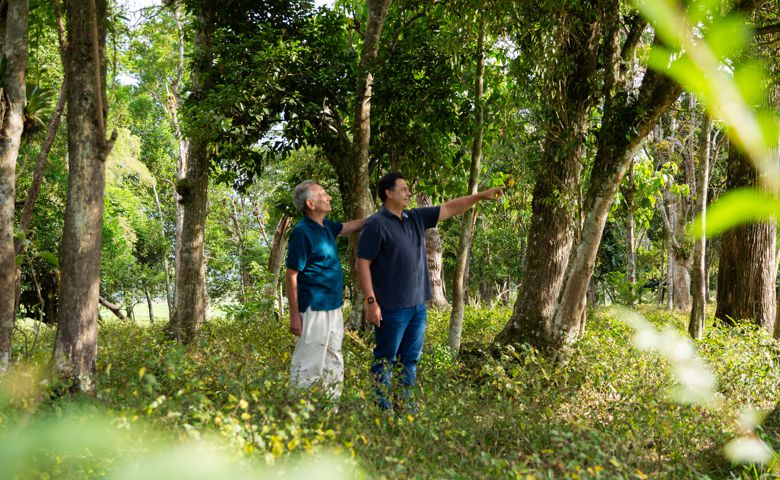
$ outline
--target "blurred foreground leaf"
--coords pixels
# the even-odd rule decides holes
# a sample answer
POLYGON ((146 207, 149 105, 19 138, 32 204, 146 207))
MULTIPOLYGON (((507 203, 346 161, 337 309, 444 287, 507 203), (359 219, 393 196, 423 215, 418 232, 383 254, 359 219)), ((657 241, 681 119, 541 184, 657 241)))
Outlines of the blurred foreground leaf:
POLYGON ((713 236, 740 225, 766 221, 776 218, 780 215, 780 201, 769 194, 753 188, 741 188, 729 192, 724 195, 707 209, 705 222, 703 227, 701 217, 697 218, 693 224, 693 234, 700 237, 703 233, 709 236, 713 236))

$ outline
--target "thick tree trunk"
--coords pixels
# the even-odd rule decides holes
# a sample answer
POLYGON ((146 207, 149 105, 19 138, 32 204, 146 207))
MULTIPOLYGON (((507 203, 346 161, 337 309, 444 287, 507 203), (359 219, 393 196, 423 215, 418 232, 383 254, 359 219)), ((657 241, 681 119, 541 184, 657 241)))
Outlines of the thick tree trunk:
POLYGON ((555 314, 554 327, 557 345, 563 346, 575 340, 581 330, 579 323, 584 319, 587 287, 592 276, 604 226, 617 189, 633 156, 662 114, 680 96, 681 90, 671 79, 649 69, 645 74, 639 93, 635 100, 606 112, 598 137, 598 150, 591 175, 591 183, 585 198, 585 215, 581 240, 570 268, 558 309, 555 314))
POLYGON ((105 161, 116 137, 116 131, 108 143, 105 137, 105 64, 104 60, 106 0, 72 0, 67 3, 68 47, 65 69, 67 84, 68 163, 69 167, 68 191, 62 242, 61 267, 61 280, 57 317, 58 327, 55 341, 54 366, 57 375, 67 383, 69 389, 94 394, 97 386, 96 369, 97 331, 105 176, 105 161))
POLYGON ((0 20, 5 34, 2 40, 2 54, 6 60, 5 75, 0 84, 0 289, 3 293, 0 297, 0 373, 6 371, 11 360, 11 340, 15 321, 16 287, 16 251, 14 243, 14 221, 16 169, 16 163, 24 127, 24 110, 26 102, 26 73, 28 62, 28 34, 29 12, 28 0, 8 0, 5 6, 0 5, 0 12, 5 7, 5 12, 0 13, 0 20))
MULTIPOLYGON (((337 173, 345 212, 350 220, 367 217, 373 210, 369 184, 368 166, 371 129, 370 125, 372 88, 374 79, 372 71, 379 51, 381 35, 390 0, 367 0, 368 15, 360 61, 355 96, 352 153, 351 159, 342 159, 334 165, 337 173)), ((348 324, 354 326, 362 323, 363 304, 362 293, 355 280, 352 286, 352 306, 348 324)), ((355 267, 358 232, 350 236, 350 266, 355 267)), ((357 278, 356 273, 352 278, 357 278)))
MULTIPOLYGON (((453 277, 453 303, 450 319, 448 341, 450 348, 455 352, 459 351, 461 341, 467 285, 465 282, 466 278, 466 273, 477 215, 477 209, 474 208, 464 216, 453 277)), ((472 144, 472 157, 467 195, 474 195, 477 191, 479 174, 482 158, 484 123, 483 93, 484 87, 484 52, 485 20, 481 17, 479 27, 476 57, 476 66, 474 90, 475 119, 474 124, 474 136, 472 144)))
MULTIPOLYGON (((705 322, 705 309, 707 301, 706 276, 706 236, 704 234, 694 239, 693 265, 693 299, 688 330, 691 337, 698 340, 702 339, 705 322)), ((705 226, 704 219, 706 214, 709 172, 710 137, 712 129, 712 123, 710 118, 705 112, 701 128, 698 155, 698 179, 696 205, 696 214, 702 218, 702 226, 705 226)))
MULTIPOLYGON (((269 276, 266 290, 266 294, 270 296, 277 297, 277 292, 280 288, 282 275, 280 273, 284 260, 288 237, 287 234, 293 225, 293 219, 283 214, 278 223, 273 238, 269 254, 268 266, 269 276)), ((283 307, 282 303, 279 304, 280 312, 283 307)))
MULTIPOLYGON (((176 250, 177 256, 176 267, 173 317, 166 328, 167 337, 189 344, 194 340, 201 325, 206 321, 207 305, 208 301, 206 291, 206 263, 204 251, 204 243, 207 206, 209 159, 208 150, 208 140, 199 134, 188 141, 186 157, 185 177, 177 182, 176 189, 183 212, 181 237, 176 250)), ((211 62, 212 21, 209 5, 198 12, 199 20, 195 35, 195 47, 199 61, 193 61, 192 68, 193 96, 205 95, 210 87, 208 72, 211 62)))
POLYGON ((16 271, 16 249, 14 243, 14 221, 16 165, 24 124, 24 110, 26 102, 26 85, 25 80, 28 61, 28 38, 29 6, 27 0, 9 0, 5 6, 0 6, 0 17, 2 40, 2 54, 6 63, 5 77, 0 85, 0 290, 10 293, 0 297, 0 373, 6 371, 11 360, 11 344, 16 312, 16 271))
POLYGON ((548 118, 540 168, 533 191, 532 214, 525 257, 524 276, 520 285, 512 317, 495 340, 499 343, 527 343, 545 350, 553 340, 552 320, 570 256, 575 222, 572 209, 578 192, 578 184, 587 131, 588 114, 595 100, 595 87, 590 80, 596 70, 602 16, 592 11, 587 15, 574 11, 569 27, 562 33, 558 65, 561 71, 550 72, 549 82, 561 91, 552 93, 550 97, 552 112, 548 118))
MULTIPOLYGON (((443 244, 440 233, 436 227, 425 231, 426 252, 429 270, 432 295, 430 306, 434 308, 443 309, 448 307, 449 305, 445 295, 443 277, 442 248, 443 244)), ((420 191, 417 195, 417 202, 420 207, 429 207, 433 205, 430 196, 420 191)))
MULTIPOLYGON (((737 227, 723 234, 718 279, 716 318, 727 324, 733 324, 735 321, 745 319, 771 330, 775 322, 776 310, 775 285, 776 266, 775 257, 776 223, 759 223, 737 227)), ((755 186, 759 183, 757 173, 745 154, 732 144, 729 148, 728 171, 727 185, 729 189, 748 186, 755 186)))

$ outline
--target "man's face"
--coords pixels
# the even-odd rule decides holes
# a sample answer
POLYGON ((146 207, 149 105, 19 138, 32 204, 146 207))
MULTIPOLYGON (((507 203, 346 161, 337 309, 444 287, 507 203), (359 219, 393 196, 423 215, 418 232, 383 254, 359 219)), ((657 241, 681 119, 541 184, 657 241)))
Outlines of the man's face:
POLYGON ((394 187, 392 190, 386 190, 387 197, 391 202, 404 208, 408 206, 411 196, 411 192, 405 179, 396 179, 394 187))
POLYGON ((331 198, 320 185, 312 185, 310 188, 310 197, 307 201, 307 206, 312 212, 329 214, 332 210, 331 203, 331 198))

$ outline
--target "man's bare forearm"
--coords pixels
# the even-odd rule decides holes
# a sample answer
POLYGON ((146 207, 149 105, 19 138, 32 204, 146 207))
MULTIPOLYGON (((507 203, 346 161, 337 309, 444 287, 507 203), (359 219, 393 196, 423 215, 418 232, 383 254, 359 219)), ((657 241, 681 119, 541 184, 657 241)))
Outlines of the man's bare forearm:
POLYGON ((292 316, 296 315, 296 316, 300 313, 299 311, 297 289, 297 278, 298 272, 294 270, 288 269, 286 275, 286 285, 288 302, 290 314, 292 316))
POLYGON ((472 195, 463 196, 446 202, 441 206, 438 219, 439 222, 446 220, 452 217, 463 213, 472 207, 481 200, 497 200, 503 193, 501 188, 493 188, 488 190, 482 191, 472 195))
POLYGON ((364 218, 343 223, 343 227, 338 236, 346 236, 351 234, 361 229, 364 222, 364 218))
POLYGON ((357 258, 356 264, 356 268, 358 276, 358 280, 360 284, 362 292, 365 297, 374 296, 373 286, 370 269, 370 265, 371 261, 366 259, 357 258))

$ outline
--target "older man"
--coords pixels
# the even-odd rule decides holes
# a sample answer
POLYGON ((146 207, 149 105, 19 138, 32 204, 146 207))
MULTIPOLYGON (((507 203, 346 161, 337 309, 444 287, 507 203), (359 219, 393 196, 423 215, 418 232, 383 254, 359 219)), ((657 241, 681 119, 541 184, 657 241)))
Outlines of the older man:
POLYGON ((343 288, 343 275, 335 238, 358 231, 363 225, 363 219, 342 223, 332 221, 325 218, 331 211, 331 198, 320 185, 309 179, 295 187, 293 201, 296 208, 303 213, 303 218, 296 224, 289 238, 287 262, 286 284, 290 315, 290 332, 299 337, 291 361, 291 383, 300 387, 308 387, 320 381, 333 399, 340 397, 343 378, 343 359, 341 353, 341 346, 343 338, 342 292, 343 288))
POLYGON ((388 394, 391 388, 391 367, 401 362, 403 393, 406 398, 416 379, 416 367, 421 355, 427 318, 425 302, 431 298, 424 232, 438 223, 464 212, 481 200, 494 200, 502 196, 502 189, 496 188, 454 199, 436 207, 406 209, 412 194, 404 176, 399 173, 391 173, 382 177, 377 183, 377 193, 384 205, 379 211, 367 219, 361 233, 357 253, 357 273, 365 298, 368 319, 375 327, 376 344, 371 370, 377 382, 377 401, 382 409, 393 407, 388 394))

